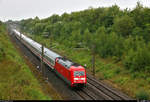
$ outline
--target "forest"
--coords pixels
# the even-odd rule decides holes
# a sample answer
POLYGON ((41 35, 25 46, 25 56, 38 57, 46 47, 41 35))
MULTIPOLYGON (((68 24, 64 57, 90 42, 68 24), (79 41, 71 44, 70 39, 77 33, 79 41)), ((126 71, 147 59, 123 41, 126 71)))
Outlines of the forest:
POLYGON ((130 70, 131 72, 136 71, 144 71, 149 72, 150 70, 150 14, 150 8, 146 7, 142 7, 144 6, 138 2, 135 8, 131 10, 132 9, 126 9, 122 10, 116 5, 114 5, 110 7, 104 7, 94 8, 90 7, 87 9, 79 12, 65 13, 60 16, 56 14, 44 19, 40 19, 37 17, 33 18, 35 19, 30 18, 25 20, 21 20, 19 23, 21 26, 21 30, 29 33, 35 35, 41 35, 45 36, 46 35, 51 39, 56 41, 64 45, 69 48, 86 48, 99 55, 100 57, 105 58, 111 58, 117 62, 122 61, 124 67, 130 70))

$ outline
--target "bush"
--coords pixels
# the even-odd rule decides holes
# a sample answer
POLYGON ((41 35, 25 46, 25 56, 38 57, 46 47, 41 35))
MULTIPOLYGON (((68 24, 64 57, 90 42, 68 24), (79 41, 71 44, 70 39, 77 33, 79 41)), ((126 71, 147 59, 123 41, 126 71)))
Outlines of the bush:
POLYGON ((105 72, 103 72, 104 77, 105 79, 109 79, 113 77, 115 75, 113 71, 114 70, 105 70, 105 72))
POLYGON ((104 79, 108 79, 112 78, 113 74, 114 73, 104 73, 103 76, 104 74, 104 79))
POLYGON ((5 55, 4 52, 3 47, 2 49, 0 45, 0 61, 2 61, 5 55))
POLYGON ((112 59, 114 63, 116 63, 120 61, 121 59, 119 57, 115 56, 113 56, 112 59))
POLYGON ((119 74, 121 71, 120 67, 117 67, 114 72, 115 74, 119 74))
POLYGON ((129 80, 127 77, 123 77, 115 80, 116 83, 120 83, 121 85, 125 83, 125 82, 129 80))
POLYGON ((138 76, 138 73, 134 72, 136 73, 132 73, 131 76, 131 78, 134 79, 138 76))
POLYGON ((149 94, 145 91, 141 89, 137 91, 136 94, 136 98, 138 98, 140 100, 147 100, 149 96, 149 94))
POLYGON ((138 87, 140 88, 145 86, 146 83, 145 80, 140 80, 139 84, 138 82, 138 87))
POLYGON ((131 49, 128 51, 128 53, 123 60, 125 67, 131 70, 132 71, 137 71, 135 70, 140 71, 141 71, 149 69, 150 63, 150 54, 148 49, 144 44, 142 48, 141 47, 137 47, 137 50, 131 49))
POLYGON ((146 74, 142 72, 143 73, 139 73, 138 75, 140 79, 141 78, 146 79, 147 77, 147 75, 146 74))
POLYGON ((150 83, 150 78, 145 79, 149 82, 147 83, 150 83))
POLYGON ((133 18, 128 16, 129 15, 124 15, 124 16, 116 18, 114 21, 114 25, 112 26, 114 26, 114 30, 120 35, 125 36, 129 36, 127 35, 131 34, 132 31, 135 26, 135 22, 133 18))
POLYGON ((122 55, 123 51, 123 41, 124 39, 116 34, 116 33, 113 32, 109 34, 109 35, 104 32, 106 32, 105 29, 107 28, 102 27, 97 30, 97 35, 94 37, 97 38, 96 44, 97 48, 96 47, 96 52, 99 53, 100 56, 104 58, 111 56, 116 56, 113 58, 117 61, 119 61, 122 55))
POLYGON ((100 71, 100 68, 96 68, 96 73, 100 71))

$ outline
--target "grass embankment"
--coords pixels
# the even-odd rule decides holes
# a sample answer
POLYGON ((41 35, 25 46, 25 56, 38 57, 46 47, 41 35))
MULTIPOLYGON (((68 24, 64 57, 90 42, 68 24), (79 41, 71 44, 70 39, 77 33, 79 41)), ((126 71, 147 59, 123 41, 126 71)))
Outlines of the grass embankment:
MULTIPOLYGON (((104 81, 121 90, 125 93, 133 97, 133 98, 144 99, 150 99, 150 78, 150 74, 147 72, 137 72, 131 73, 130 71, 123 67, 122 62, 117 62, 117 63, 111 58, 104 59, 100 58, 97 54, 96 59, 96 77, 104 81)), ((73 49, 63 45, 64 44, 59 44, 55 41, 53 41, 51 49, 64 55, 71 59, 75 62, 79 63, 83 65, 85 64, 87 65, 87 69, 89 72, 92 71, 91 62, 92 57, 90 51, 86 49, 73 49)), ((33 37, 33 38, 40 43, 44 43, 49 49, 50 45, 50 40, 48 39, 43 38, 39 36, 33 37)))
POLYGON ((4 26, 2 25, 0 25, 0 101, 1 99, 4 100, 50 100, 51 98, 43 93, 42 88, 35 77, 34 77, 32 73, 28 67, 25 63, 23 59, 18 55, 16 50, 12 44, 9 40, 7 33, 6 35, 6 30, 4 26))

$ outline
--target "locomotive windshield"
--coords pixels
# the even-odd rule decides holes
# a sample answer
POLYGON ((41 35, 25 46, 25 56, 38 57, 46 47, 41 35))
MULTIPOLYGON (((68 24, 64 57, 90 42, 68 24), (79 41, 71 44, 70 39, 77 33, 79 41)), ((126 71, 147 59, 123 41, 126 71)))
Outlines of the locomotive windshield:
POLYGON ((74 77, 80 76, 84 76, 85 75, 84 71, 74 71, 74 77))

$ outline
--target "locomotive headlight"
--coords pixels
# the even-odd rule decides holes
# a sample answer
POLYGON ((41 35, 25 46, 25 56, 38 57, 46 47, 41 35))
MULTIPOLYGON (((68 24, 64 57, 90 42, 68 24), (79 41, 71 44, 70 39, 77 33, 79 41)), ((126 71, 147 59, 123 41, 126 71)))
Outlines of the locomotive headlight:
POLYGON ((74 80, 80 80, 78 78, 74 78, 74 80))
POLYGON ((81 78, 81 80, 85 80, 85 78, 81 78))

